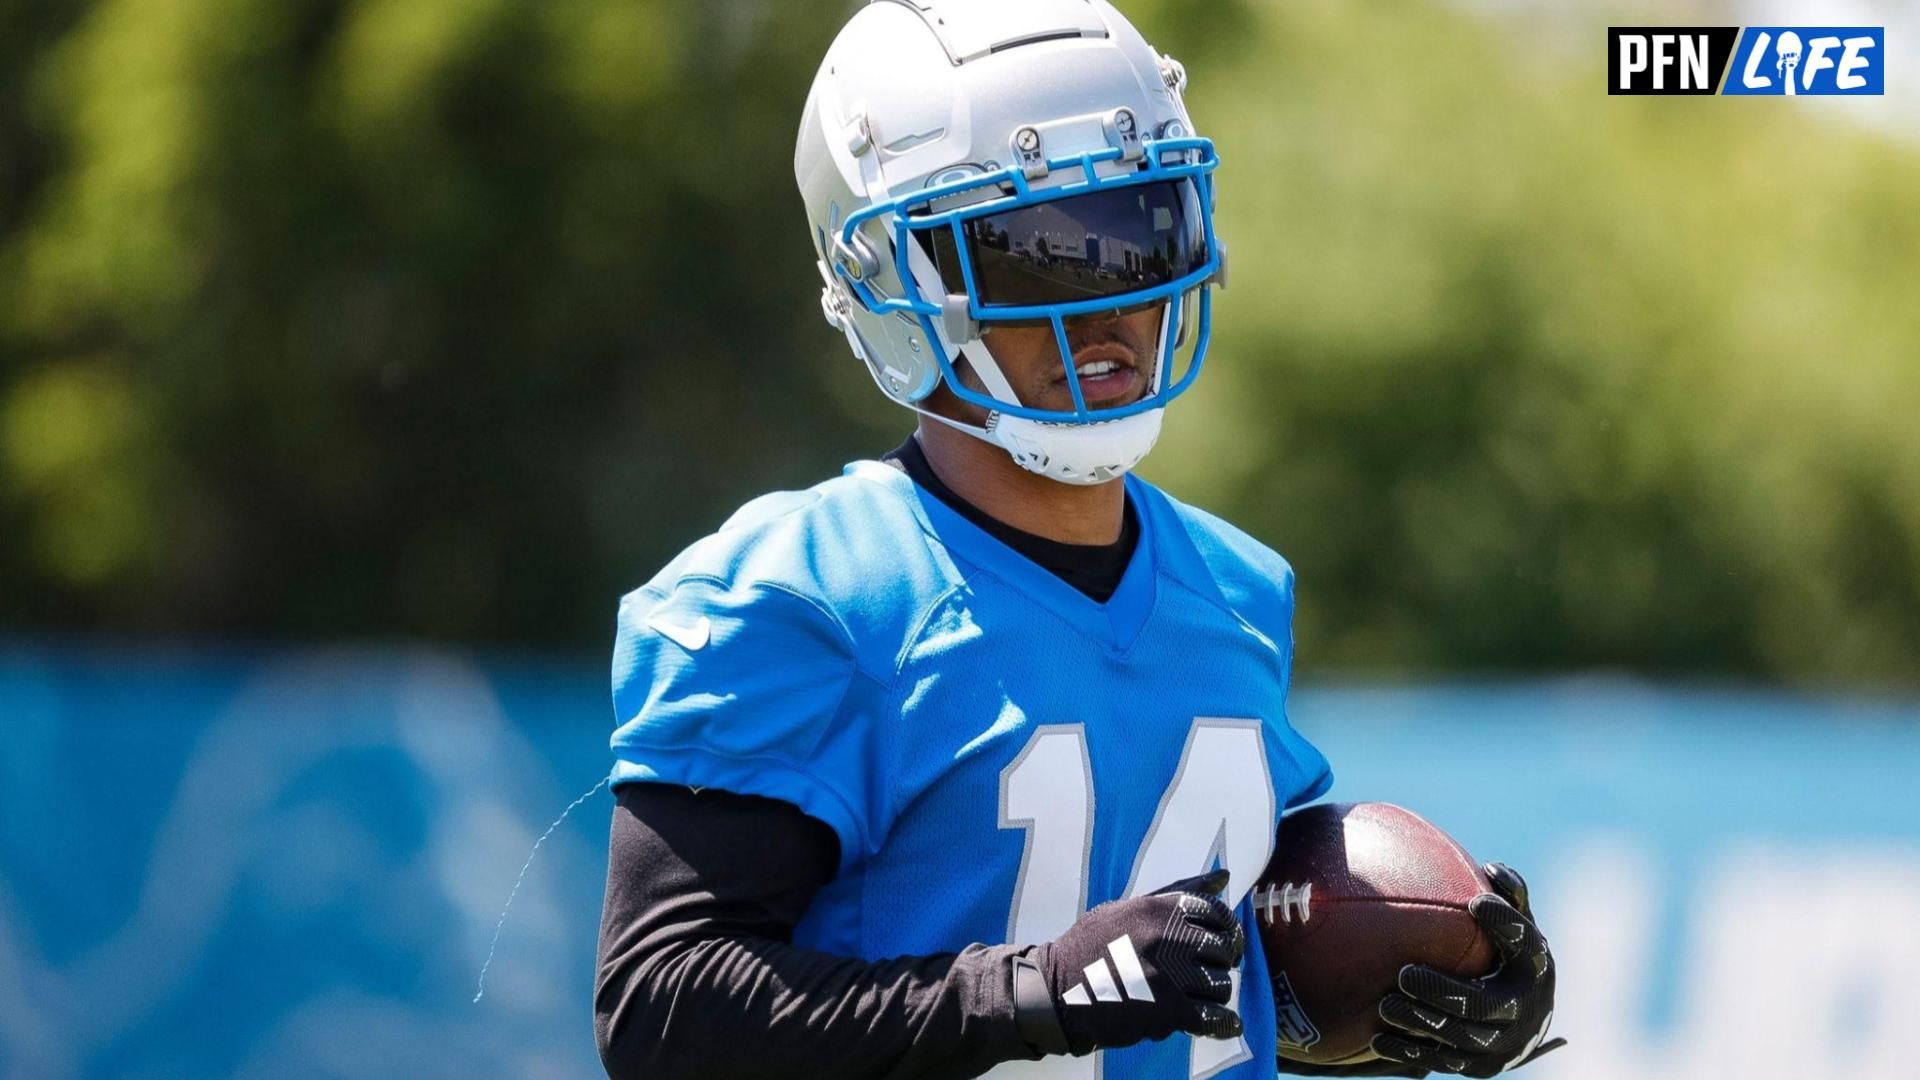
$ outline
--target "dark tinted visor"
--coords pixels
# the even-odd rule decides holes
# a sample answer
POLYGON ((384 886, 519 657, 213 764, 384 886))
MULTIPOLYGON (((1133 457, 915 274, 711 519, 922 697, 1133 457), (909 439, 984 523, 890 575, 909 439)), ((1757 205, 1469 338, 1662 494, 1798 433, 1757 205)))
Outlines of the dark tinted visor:
MULTIPOLYGON (((1021 306, 1059 304, 1122 295, 1173 282, 1205 265, 1209 259, 1196 187, 1185 179, 1105 189, 963 221, 966 253, 973 271, 975 302, 983 306, 1021 306)), ((967 292, 951 227, 914 231, 929 247, 947 290, 951 295, 967 292)))

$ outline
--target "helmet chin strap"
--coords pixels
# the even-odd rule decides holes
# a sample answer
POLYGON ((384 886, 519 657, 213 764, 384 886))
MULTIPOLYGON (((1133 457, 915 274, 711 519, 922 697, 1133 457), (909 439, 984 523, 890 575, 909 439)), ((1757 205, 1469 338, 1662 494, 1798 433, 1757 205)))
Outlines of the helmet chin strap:
POLYGON ((1021 468, 1056 481, 1083 487, 1117 479, 1137 465, 1158 441, 1165 408, 1149 410, 1120 419, 1083 424, 1059 424, 991 413, 984 426, 950 418, 915 404, 912 411, 1005 450, 1021 468))
POLYGON ((1116 420, 1079 424, 1057 424, 997 414, 990 418, 991 438, 1027 470, 1070 485, 1094 485, 1117 479, 1137 465, 1156 444, 1161 428, 1164 408, 1156 408, 1116 420))

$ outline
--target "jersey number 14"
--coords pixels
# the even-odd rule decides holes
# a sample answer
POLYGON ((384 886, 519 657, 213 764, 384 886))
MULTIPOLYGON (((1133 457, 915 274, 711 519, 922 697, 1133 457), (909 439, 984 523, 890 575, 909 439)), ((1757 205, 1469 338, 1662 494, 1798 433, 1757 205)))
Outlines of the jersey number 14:
MULTIPOLYGON (((1277 819, 1276 801, 1259 720, 1196 718, 1191 725, 1177 769, 1136 852, 1123 898, 1140 895, 1220 866, 1230 871, 1225 901, 1237 906, 1271 856, 1277 819)), ((1011 943, 1046 943, 1062 934, 1085 912, 1096 815, 1096 791, 1084 724, 1038 726, 1020 754, 1000 774, 999 827, 1025 830, 1025 845, 1010 912, 1006 940, 1011 943)), ((1192 1039, 1189 1076, 1201 1079, 1248 1058, 1250 1051, 1243 1037, 1230 1040, 1192 1039)), ((992 1076, 1098 1077, 1100 1053, 1084 1057, 1013 1063, 993 1071, 992 1076)), ((1240 972, 1235 970, 1231 1006, 1238 1009, 1240 972)))

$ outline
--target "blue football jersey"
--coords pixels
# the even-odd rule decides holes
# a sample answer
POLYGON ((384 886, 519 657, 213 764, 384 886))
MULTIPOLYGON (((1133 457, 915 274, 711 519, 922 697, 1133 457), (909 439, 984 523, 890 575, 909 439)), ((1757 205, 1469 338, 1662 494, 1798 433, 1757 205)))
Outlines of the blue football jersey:
MULTIPOLYGON (((956 951, 970 943, 1049 942, 1093 904, 1139 894, 1222 865, 1231 871, 1227 899, 1253 927, 1249 890, 1270 856, 1281 811, 1321 795, 1332 782, 1325 758, 1290 726, 1285 709, 1291 666, 1292 571, 1282 558, 1236 529, 1130 475, 1125 481, 1140 524, 1138 545, 1115 593, 1102 605, 990 536, 888 465, 867 461, 812 489, 755 499, 621 602, 613 670, 615 782, 661 781, 787 800, 835 830, 841 863, 796 930, 798 944, 866 959, 956 951)), ((1238 1040, 1176 1038, 1079 1058, 1010 1063, 994 1075, 1148 1077, 1274 1077, 1276 1018, 1263 952, 1254 946, 1243 959, 1234 996, 1246 1028, 1238 1040)))

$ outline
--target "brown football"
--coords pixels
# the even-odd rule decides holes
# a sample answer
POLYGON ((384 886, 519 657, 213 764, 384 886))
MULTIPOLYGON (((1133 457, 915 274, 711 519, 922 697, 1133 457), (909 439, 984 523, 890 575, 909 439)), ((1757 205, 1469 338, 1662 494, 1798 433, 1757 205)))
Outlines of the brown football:
POLYGON ((1327 1065, 1373 1060, 1370 1037, 1388 1028, 1376 1013, 1379 999, 1395 990, 1398 970, 1407 963, 1426 964, 1463 977, 1483 977, 1493 969, 1497 954, 1466 909, 1472 896, 1493 890, 1475 860, 1451 837, 1416 814, 1393 804, 1363 803, 1306 806, 1283 816, 1275 852, 1253 892, 1255 919, 1273 983, 1282 1058, 1327 1065))

